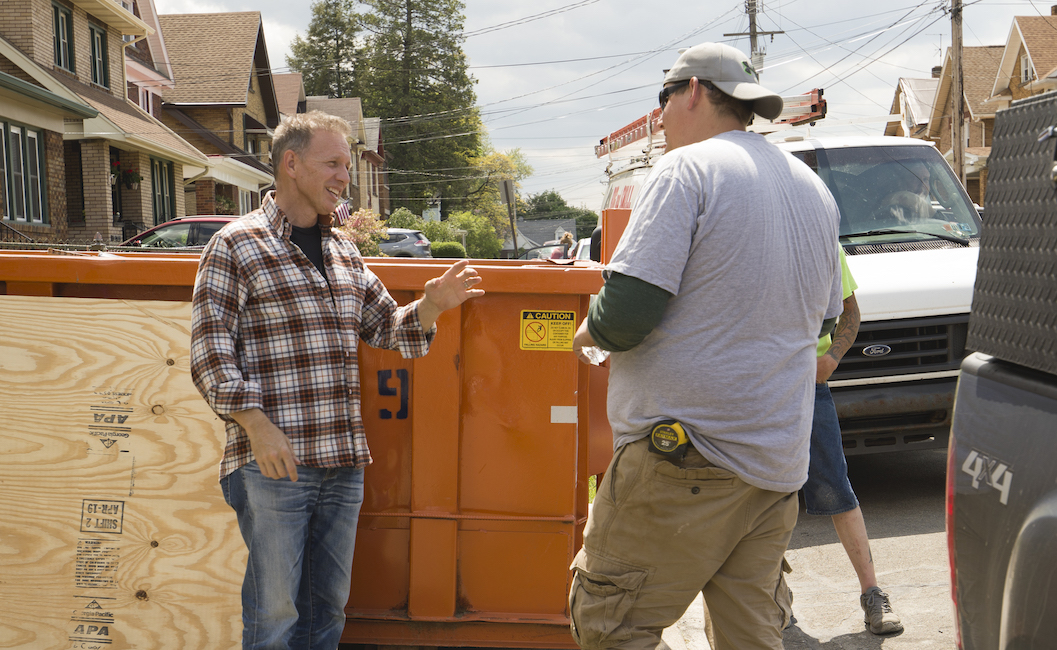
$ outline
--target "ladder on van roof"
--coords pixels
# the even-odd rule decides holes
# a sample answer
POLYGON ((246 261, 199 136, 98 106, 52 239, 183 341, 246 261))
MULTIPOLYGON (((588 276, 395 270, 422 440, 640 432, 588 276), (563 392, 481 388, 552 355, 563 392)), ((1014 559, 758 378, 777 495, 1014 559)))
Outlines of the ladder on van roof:
MULTIPOLYGON (((749 126, 746 130, 762 133, 767 133, 820 120, 826 116, 827 108, 826 101, 823 97, 823 89, 816 88, 804 94, 783 97, 783 111, 775 120, 764 121, 756 115, 756 123, 749 126)), ((646 140, 642 153, 647 153, 656 146, 663 146, 663 139, 654 144, 654 137, 663 132, 663 126, 658 124, 662 110, 658 108, 601 139, 599 144, 595 146, 596 157, 601 158, 627 146, 646 140)))

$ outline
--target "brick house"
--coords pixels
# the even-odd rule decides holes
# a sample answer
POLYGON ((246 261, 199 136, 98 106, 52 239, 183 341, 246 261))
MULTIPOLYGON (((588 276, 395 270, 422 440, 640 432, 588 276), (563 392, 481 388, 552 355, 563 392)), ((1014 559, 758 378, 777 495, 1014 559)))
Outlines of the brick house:
POLYGON ((141 107, 144 111, 158 119, 162 119, 162 92, 166 89, 172 89, 175 84, 171 65, 153 0, 136 0, 133 4, 133 13, 152 29, 153 33, 131 39, 125 47, 126 88, 129 101, 141 107))
POLYGON ((364 147, 360 154, 361 163, 361 194, 365 197, 366 207, 379 213, 383 218, 387 218, 391 212, 387 167, 385 160, 385 153, 384 144, 381 132, 380 118, 374 117, 364 119, 364 127, 366 138, 364 147))
MULTIPOLYGON (((966 190, 972 200, 979 205, 984 206, 986 193, 987 161, 990 151, 996 106, 990 99, 992 85, 999 68, 1003 47, 999 46, 963 47, 963 76, 965 159, 966 190)), ((953 149, 951 141, 951 126, 953 111, 953 104, 951 96, 951 54, 948 48, 943 64, 935 101, 925 137, 935 142, 938 148, 948 161, 953 165, 953 149)))
POLYGON ((185 165, 207 165, 206 157, 150 115, 126 100, 125 44, 154 30, 133 13, 133 3, 108 0, 0 0, 0 118, 0 240, 85 243, 98 236, 113 244, 146 226, 183 213, 183 195, 177 189, 185 165))
POLYGON ((1014 18, 1007 41, 1002 48, 999 66, 990 90, 989 102, 998 110, 1008 107, 1011 101, 1028 97, 1057 89, 1057 5, 1053 5, 1049 16, 1019 16, 1014 18))
MULTIPOLYGON (((990 152, 995 113, 1008 107, 1012 101, 1057 89, 1057 5, 1053 5, 1049 16, 1022 16, 1014 17, 1006 43, 1002 45, 963 48, 964 120, 966 189, 970 197, 981 206, 985 205, 987 180, 987 162, 990 152)), ((954 161, 951 139, 951 122, 953 111, 951 96, 951 54, 948 48, 941 71, 927 131, 915 136, 934 141, 950 163, 954 161)))
POLYGON ((176 83, 174 87, 163 89, 162 121, 209 157, 209 168, 184 187, 188 193, 188 212, 192 214, 244 214, 260 206, 260 191, 273 182, 269 153, 272 134, 281 119, 268 56, 260 11, 228 13, 162 15, 158 17, 176 83))

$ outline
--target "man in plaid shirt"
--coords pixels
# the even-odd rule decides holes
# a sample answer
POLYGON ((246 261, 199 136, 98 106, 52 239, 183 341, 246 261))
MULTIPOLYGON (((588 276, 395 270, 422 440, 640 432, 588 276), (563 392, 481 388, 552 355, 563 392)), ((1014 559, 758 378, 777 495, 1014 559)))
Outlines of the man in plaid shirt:
POLYGON ((349 180, 351 126, 343 119, 315 111, 286 119, 276 128, 272 152, 276 186, 259 209, 224 227, 204 249, 194 289, 192 332, 192 375, 195 385, 226 425, 227 441, 220 472, 225 500, 235 509, 249 555, 242 593, 245 648, 337 648, 344 625, 344 607, 348 599, 357 519, 363 496, 363 471, 371 460, 361 416, 357 345, 361 339, 371 346, 399 351, 406 359, 425 355, 435 334, 435 321, 442 312, 485 292, 474 287, 482 280, 464 259, 424 285, 424 298, 400 308, 364 262, 350 237, 333 227, 333 213, 349 180))

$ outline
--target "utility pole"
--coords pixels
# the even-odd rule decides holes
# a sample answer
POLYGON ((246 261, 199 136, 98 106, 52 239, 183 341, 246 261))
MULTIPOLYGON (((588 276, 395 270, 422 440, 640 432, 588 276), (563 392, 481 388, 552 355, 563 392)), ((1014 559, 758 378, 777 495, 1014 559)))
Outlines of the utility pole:
POLYGON ((762 0, 745 0, 745 4, 746 12, 749 18, 749 31, 745 33, 727 33, 723 36, 749 36, 751 49, 750 57, 754 68, 758 72, 762 68, 765 55, 765 49, 758 42, 757 37, 761 35, 771 35, 773 40, 773 34, 784 34, 784 31, 758 31, 756 21, 756 17, 758 12, 762 11, 762 0))
POLYGON ((965 175, 964 93, 963 88, 962 43, 962 5, 961 0, 951 0, 952 28, 952 82, 951 87, 952 109, 952 117, 951 132, 954 170, 963 186, 966 184, 965 175))
POLYGON ((499 181, 501 202, 507 204, 508 215, 510 222, 512 237, 512 259, 518 259, 520 254, 516 224, 516 194, 513 180, 507 179, 499 181))

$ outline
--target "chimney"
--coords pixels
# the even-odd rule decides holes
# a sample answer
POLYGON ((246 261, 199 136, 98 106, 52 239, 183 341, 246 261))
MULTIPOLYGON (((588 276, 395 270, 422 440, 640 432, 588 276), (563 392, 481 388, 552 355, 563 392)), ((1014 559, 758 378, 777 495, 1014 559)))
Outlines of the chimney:
POLYGON ((1053 16, 1057 15, 1057 5, 1052 5, 1051 8, 1051 16, 1053 16))
POLYGON ((942 73, 942 66, 934 66, 931 71, 932 78, 940 78, 942 73))

